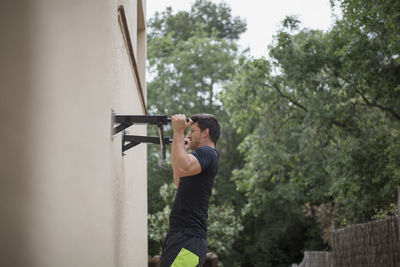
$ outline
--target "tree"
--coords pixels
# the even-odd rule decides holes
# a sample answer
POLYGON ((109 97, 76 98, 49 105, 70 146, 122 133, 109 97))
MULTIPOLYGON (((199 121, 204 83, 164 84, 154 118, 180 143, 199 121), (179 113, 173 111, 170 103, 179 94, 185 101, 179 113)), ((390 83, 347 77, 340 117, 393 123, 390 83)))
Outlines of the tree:
POLYGON ((324 248, 321 237, 321 232, 315 224, 315 218, 310 217, 304 212, 306 203, 312 200, 312 196, 318 196, 324 199, 324 183, 320 183, 323 173, 320 167, 320 159, 321 153, 303 155, 301 149, 302 144, 299 138, 302 126, 294 117, 304 115, 289 103, 288 99, 282 97, 273 89, 268 87, 265 83, 273 80, 270 64, 264 59, 246 61, 233 81, 228 85, 224 99, 225 106, 231 113, 235 127, 238 131, 247 133, 246 138, 239 147, 245 158, 246 163, 243 168, 237 170, 232 174, 239 190, 245 194, 247 203, 243 210, 244 214, 243 222, 244 230, 236 244, 236 250, 246 252, 242 257, 243 263, 252 266, 286 266, 291 263, 301 261, 303 249, 319 249, 324 248), (310 156, 311 166, 305 166, 306 156, 310 156), (319 188, 309 188, 319 182, 319 188), (292 110, 294 114, 288 114, 292 110))
MULTIPOLYGON (((160 13, 156 12, 155 16, 149 20, 150 31, 148 37, 151 43, 154 38, 162 37, 170 34, 174 44, 187 40, 194 35, 200 29, 207 33, 207 37, 213 36, 213 33, 217 33, 217 39, 234 40, 238 40, 241 34, 246 31, 246 23, 238 17, 232 17, 231 12, 231 8, 225 3, 216 4, 206 0, 198 0, 193 3, 190 12, 180 11, 173 15, 172 7, 168 7, 165 12, 160 13)), ((158 57, 163 57, 161 53, 158 57)))
POLYGON ((245 165, 234 172, 233 177, 240 191, 245 194, 247 202, 244 211, 250 219, 242 219, 246 231, 252 232, 252 226, 260 227, 254 236, 242 236, 237 248, 248 249, 247 244, 256 244, 246 255, 246 265, 264 264, 274 266, 289 263, 282 261, 284 253, 294 263, 297 256, 284 251, 280 256, 266 253, 270 251, 280 251, 289 233, 296 233, 296 227, 301 226, 310 234, 306 236, 296 235, 297 245, 293 249, 301 250, 314 246, 323 250, 324 246, 317 237, 332 226, 340 226, 367 221, 376 216, 383 210, 390 210, 396 198, 396 188, 400 181, 399 148, 400 75, 399 56, 399 25, 400 10, 396 1, 350 1, 336 1, 343 9, 343 18, 328 32, 300 29, 299 22, 295 17, 287 17, 270 48, 271 60, 259 59, 243 59, 243 65, 227 85, 223 94, 223 103, 231 118, 235 129, 246 137, 239 147, 245 158, 245 165), (288 230, 269 233, 269 229, 288 224, 288 230), (312 225, 312 221, 320 223, 319 230, 312 225), (264 240, 263 235, 275 241, 269 243, 264 240), (329 214, 328 224, 322 214, 329 214), (267 219, 266 214, 275 219, 267 219))

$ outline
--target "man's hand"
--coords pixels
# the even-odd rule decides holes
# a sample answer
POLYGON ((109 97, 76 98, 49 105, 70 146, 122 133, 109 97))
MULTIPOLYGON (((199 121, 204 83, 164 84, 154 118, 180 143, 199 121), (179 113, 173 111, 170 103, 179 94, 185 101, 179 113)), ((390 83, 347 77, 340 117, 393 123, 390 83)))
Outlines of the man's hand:
POLYGON ((184 133, 184 131, 192 125, 193 121, 191 120, 190 119, 188 123, 186 120, 186 116, 183 114, 176 114, 171 117, 171 122, 174 133, 184 133))

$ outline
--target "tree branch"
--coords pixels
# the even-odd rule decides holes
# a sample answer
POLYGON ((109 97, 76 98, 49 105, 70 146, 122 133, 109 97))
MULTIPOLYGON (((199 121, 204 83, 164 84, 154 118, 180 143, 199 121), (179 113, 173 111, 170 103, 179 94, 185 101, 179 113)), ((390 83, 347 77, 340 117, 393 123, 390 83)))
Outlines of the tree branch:
POLYGON ((337 120, 333 120, 332 123, 334 125, 338 127, 351 134, 357 134, 357 131, 356 130, 349 127, 345 124, 342 122, 337 120))
POLYGON ((376 107, 384 111, 386 111, 393 115, 396 119, 400 120, 400 115, 395 112, 395 111, 390 108, 388 108, 376 103, 372 103, 367 99, 365 95, 364 95, 358 90, 355 91, 363 98, 363 99, 367 106, 369 106, 376 107))
POLYGON ((284 98, 288 99, 292 104, 302 109, 306 112, 308 112, 308 109, 296 101, 294 100, 290 97, 282 93, 282 91, 280 90, 278 85, 274 84, 273 85, 272 87, 275 88, 279 95, 283 97, 284 98))
POLYGON ((289 117, 282 122, 278 127, 278 128, 274 130, 274 135, 275 137, 278 136, 279 133, 284 125, 289 121, 293 119, 302 119, 302 117, 290 116, 292 117, 289 117))
MULTIPOLYGON (((356 90, 356 91, 362 98, 366 104, 367 106, 374 107, 378 108, 384 111, 388 112, 397 119, 400 120, 400 114, 396 113, 393 109, 386 107, 376 103, 371 103, 366 97, 360 90, 356 90)), ((343 77, 340 77, 339 73, 335 70, 329 66, 327 66, 333 73, 336 78, 340 78, 339 77, 345 81, 349 84, 353 84, 351 82, 347 80, 343 77)), ((338 85, 340 86, 339 83, 338 85)))

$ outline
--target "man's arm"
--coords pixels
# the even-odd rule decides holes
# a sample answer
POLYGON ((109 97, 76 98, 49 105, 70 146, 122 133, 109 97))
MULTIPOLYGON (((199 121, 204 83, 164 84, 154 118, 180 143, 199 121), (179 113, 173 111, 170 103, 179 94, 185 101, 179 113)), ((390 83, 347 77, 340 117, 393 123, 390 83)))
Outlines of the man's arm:
POLYGON ((181 178, 174 173, 176 172, 173 172, 174 183, 175 183, 176 188, 178 188, 180 179, 181 178))
POLYGON ((171 151, 171 162, 174 173, 174 176, 182 177, 195 175, 201 172, 201 167, 199 162, 196 157, 191 154, 188 154, 184 146, 184 132, 187 128, 191 126, 192 121, 186 123, 186 115, 179 114, 172 116, 171 121, 173 129, 173 139, 171 151))

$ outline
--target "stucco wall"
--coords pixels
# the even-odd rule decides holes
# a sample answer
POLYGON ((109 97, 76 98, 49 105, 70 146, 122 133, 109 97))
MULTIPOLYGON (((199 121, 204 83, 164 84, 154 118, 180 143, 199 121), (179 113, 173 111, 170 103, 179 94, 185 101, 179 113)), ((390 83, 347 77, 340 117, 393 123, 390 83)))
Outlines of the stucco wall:
MULTIPOLYGON (((116 247, 119 266, 147 266, 147 175, 146 144, 141 144, 136 146, 125 152, 125 156, 121 157, 121 150, 122 134, 120 133, 113 137, 114 169, 114 194, 117 206, 116 223, 117 242, 116 247)), ((140 102, 140 96, 136 84, 133 71, 124 39, 119 25, 116 20, 113 26, 113 55, 112 105, 115 113, 125 115, 143 115, 144 112, 140 102)), ((118 6, 123 5, 125 10, 129 29, 136 59, 145 52, 145 46, 138 50, 137 25, 137 1, 126 1, 118 1, 118 6)), ((127 129, 129 134, 140 135, 147 135, 146 126, 142 125, 133 125, 127 129)), ((138 66, 139 70, 145 70, 145 65, 138 62, 138 66)), ((139 78, 145 90, 145 76, 139 78)), ((145 10, 141 11, 145 14, 145 10)))
MULTIPOLYGON (((140 145, 121 155, 121 134, 111 137, 111 110, 126 114, 143 114, 127 53, 118 24, 118 3, 104 0, 80 1, 11 1, 5 0, 0 3, 1 36, 3 40, 0 45, 2 58, 0 68, 1 72, 0 139, 1 154, 0 167, 1 186, 0 193, 0 231, 1 245, 0 266, 147 266, 147 229, 146 146, 140 145)), ((136 1, 126 1, 131 8, 127 16, 132 26, 132 40, 136 40, 136 1)), ((131 128, 137 133, 146 135, 145 126, 131 128)))

